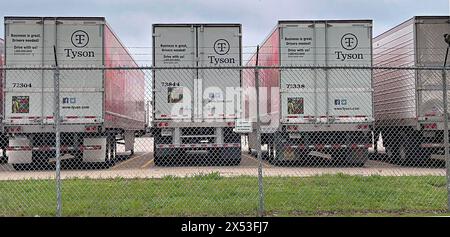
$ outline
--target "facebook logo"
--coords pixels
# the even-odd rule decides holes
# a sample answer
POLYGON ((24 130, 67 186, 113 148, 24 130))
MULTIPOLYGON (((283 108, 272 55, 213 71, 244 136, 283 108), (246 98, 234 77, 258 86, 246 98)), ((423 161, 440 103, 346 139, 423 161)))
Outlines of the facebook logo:
POLYGON ((64 97, 62 101, 63 104, 70 104, 68 103, 72 104, 75 104, 76 102, 76 98, 74 98, 64 97))

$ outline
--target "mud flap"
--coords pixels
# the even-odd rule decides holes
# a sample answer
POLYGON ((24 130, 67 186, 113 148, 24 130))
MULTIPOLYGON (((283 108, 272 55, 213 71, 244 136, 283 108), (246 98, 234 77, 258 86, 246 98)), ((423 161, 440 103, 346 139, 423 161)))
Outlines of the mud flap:
POLYGON ((354 164, 365 164, 367 161, 369 156, 369 152, 367 148, 360 148, 358 149, 353 149, 352 156, 352 160, 350 161, 354 164))
MULTIPOLYGON (((28 163, 32 163, 32 150, 8 150, 7 149, 6 154, 8 158, 8 163, 13 164, 28 163)), ((15 138, 9 138, 9 146, 12 147, 19 147, 17 146, 26 147, 31 147, 31 143, 29 139, 25 137, 17 137, 15 138)))
POLYGON ((124 135, 125 151, 132 151, 134 150, 135 136, 134 131, 125 131, 124 135))
POLYGON ((106 137, 102 137, 104 138, 84 138, 83 141, 83 145, 86 146, 101 146, 101 149, 91 150, 83 150, 83 162, 104 162, 106 158, 106 137))

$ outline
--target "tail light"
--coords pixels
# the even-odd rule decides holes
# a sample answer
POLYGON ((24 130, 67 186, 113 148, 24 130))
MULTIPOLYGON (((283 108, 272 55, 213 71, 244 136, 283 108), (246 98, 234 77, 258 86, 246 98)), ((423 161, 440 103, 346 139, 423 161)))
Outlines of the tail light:
POLYGON ((8 132, 13 133, 18 133, 22 132, 22 127, 20 126, 14 126, 13 127, 9 127, 5 130, 8 132))
POLYGON ((85 126, 85 132, 97 132, 98 130, 97 126, 85 126))
POLYGON ((168 125, 168 123, 166 122, 160 122, 159 124, 158 122, 158 127, 167 127, 168 125))
POLYGON ((424 124, 423 127, 425 129, 437 129, 437 124, 436 123, 432 123, 430 124, 424 124))
POLYGON ((366 124, 364 125, 359 125, 358 124, 357 129, 368 129, 369 127, 370 126, 366 124))

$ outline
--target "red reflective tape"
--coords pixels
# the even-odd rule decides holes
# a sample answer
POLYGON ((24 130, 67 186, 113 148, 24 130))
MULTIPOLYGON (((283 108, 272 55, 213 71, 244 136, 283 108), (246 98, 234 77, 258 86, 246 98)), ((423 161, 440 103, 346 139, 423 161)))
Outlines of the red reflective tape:
POLYGON ((32 147, 30 146, 10 146, 6 147, 6 150, 15 151, 27 151, 32 150, 32 147))
MULTIPOLYGON (((102 146, 100 145, 94 145, 90 146, 80 146, 79 149, 82 150, 101 150, 102 148, 102 146)), ((73 148, 72 146, 71 148, 73 148)))
POLYGON ((46 151, 50 151, 51 150, 56 149, 56 147, 44 146, 39 148, 41 149, 40 150, 46 151))

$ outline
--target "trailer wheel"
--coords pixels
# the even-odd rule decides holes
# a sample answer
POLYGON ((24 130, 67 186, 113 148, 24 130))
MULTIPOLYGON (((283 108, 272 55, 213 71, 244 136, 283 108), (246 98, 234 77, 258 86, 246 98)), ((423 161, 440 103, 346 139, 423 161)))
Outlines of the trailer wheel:
POLYGON ((397 138, 396 136, 396 141, 390 139, 387 148, 386 146, 386 151, 388 155, 389 162, 397 165, 417 167, 418 166, 424 166, 429 164, 433 149, 419 147, 422 142, 421 133, 410 129, 405 129, 400 131, 397 138))
POLYGON ((404 144, 407 142, 400 144, 396 151, 397 152, 396 157, 397 155, 397 159, 395 159, 395 163, 402 166, 410 166, 415 167, 419 166, 419 167, 428 165, 432 154, 432 149, 422 148, 417 146, 413 144, 404 144))
POLYGON ((4 155, 0 157, 0 164, 6 164, 8 159, 8 157, 7 157, 4 155))

